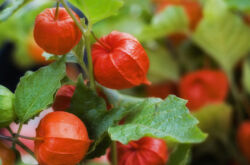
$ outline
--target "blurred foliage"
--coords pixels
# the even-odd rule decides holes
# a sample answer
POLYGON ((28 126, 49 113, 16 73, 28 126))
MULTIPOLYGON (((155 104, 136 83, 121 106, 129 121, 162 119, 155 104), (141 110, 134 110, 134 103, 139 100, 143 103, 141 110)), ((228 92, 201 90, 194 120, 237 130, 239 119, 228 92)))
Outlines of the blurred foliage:
POLYGON ((4 5, 2 4, 5 3, 5 0, 0 0, 0 5, 4 5))
POLYGON ((132 0, 125 0, 124 6, 121 10, 118 15, 114 16, 94 25, 94 31, 100 36, 105 35, 114 30, 131 33, 139 39, 139 41, 143 41, 152 40, 175 32, 179 32, 187 30, 188 25, 188 21, 186 16, 182 8, 178 7, 171 7, 167 8, 162 12, 155 15, 153 13, 152 3, 148 0, 144 1, 140 0, 130 1, 132 0))
MULTIPOLYGON (((4 21, 10 17, 12 15, 19 9, 29 2, 30 1, 32 0, 8 0, 6 1, 7 7, 5 7, 4 12, 3 10, 0 14, 0 22, 3 21, 4 21)), ((0 3, 1 5, 1 1, 0 3)))
POLYGON ((142 29, 152 16, 153 12, 150 3, 151 5, 150 0, 124 0, 124 5, 120 10, 118 14, 102 21, 94 25, 94 32, 99 36, 106 35, 113 30, 117 30, 119 31, 131 33, 131 34, 135 35, 140 33, 142 29))
POLYGON ((250 58, 248 58, 244 61, 243 72, 243 85, 246 91, 250 94, 250 58))
POLYGON ((242 11, 245 12, 250 13, 250 1, 248 0, 223 0, 228 4, 229 8, 236 10, 242 11))
POLYGON ((147 48, 146 51, 150 60, 150 68, 148 72, 148 76, 149 80, 153 83, 156 83, 167 79, 177 81, 179 78, 179 70, 178 66, 176 62, 169 52, 168 52, 166 48, 154 42, 149 42, 151 43, 147 43, 148 50, 147 48))
POLYGON ((188 30, 188 21, 186 15, 181 7, 176 7, 172 6, 174 7, 169 7, 164 10, 164 11, 157 14, 153 17, 150 24, 144 27, 140 34, 139 33, 137 37, 141 41, 156 39, 163 36, 179 32, 184 32, 188 30))
POLYGON ((172 152, 169 159, 167 163, 167 165, 185 165, 189 163, 191 156, 190 158, 191 154, 191 145, 187 144, 182 144, 177 146, 176 146, 172 152))
POLYGON ((227 71, 231 71, 235 65, 242 57, 246 56, 250 48, 250 42, 248 42, 250 37, 250 29, 247 25, 243 23, 243 20, 239 16, 235 15, 229 11, 226 5, 223 1, 214 0, 210 0, 206 2, 204 12, 204 18, 200 23, 192 37, 195 42, 202 48, 213 58, 221 65, 221 67, 227 71))
POLYGON ((75 0, 69 0, 69 2, 70 2, 81 10, 85 15, 89 21, 89 22, 93 24, 99 21, 115 14, 118 12, 119 8, 121 8, 123 4, 123 1, 121 0, 100 0, 96 1, 90 0, 81 0, 83 1, 75 0))
MULTIPOLYGON (((14 56, 13 58, 17 65, 21 67, 28 67, 34 64, 34 62, 29 55, 27 48, 27 43, 29 38, 32 33, 33 26, 34 24, 35 18, 40 12, 46 8, 50 7, 54 4, 52 1, 48 0, 34 0, 34 1, 30 3, 16 12, 13 16, 9 17, 5 22, 0 23, 0 44, 1 44, 5 41, 10 41, 15 43, 15 49, 14 56)), ((4 11, 0 12, 4 14, 4 11)))
POLYGON ((202 130, 206 132, 211 136, 215 136, 228 135, 229 132, 231 127, 232 121, 232 110, 231 106, 224 103, 220 104, 215 104, 207 105, 205 106, 193 113, 196 118, 200 121, 199 125, 202 130))

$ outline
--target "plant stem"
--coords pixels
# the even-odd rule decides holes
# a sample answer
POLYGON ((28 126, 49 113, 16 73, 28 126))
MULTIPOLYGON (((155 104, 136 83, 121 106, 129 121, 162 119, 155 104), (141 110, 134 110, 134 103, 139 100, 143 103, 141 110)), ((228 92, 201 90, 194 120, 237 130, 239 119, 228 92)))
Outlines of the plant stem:
POLYGON ((91 50, 90 35, 90 30, 88 29, 86 33, 86 42, 85 40, 86 46, 87 55, 88 63, 89 76, 90 80, 90 88, 93 90, 95 90, 95 82, 93 68, 92 57, 91 50))
POLYGON ((103 42, 98 39, 93 31, 91 31, 91 33, 94 39, 99 43, 105 48, 109 50, 112 49, 107 45, 103 43, 103 42))
POLYGON ((117 165, 118 161, 117 160, 117 146, 115 141, 112 141, 111 145, 111 149, 112 161, 112 165, 117 165))
POLYGON ((0 134, 0 139, 9 141, 13 141, 15 140, 11 137, 5 136, 0 134))
POLYGON ((56 6, 55 16, 54 20, 57 20, 58 16, 59 8, 59 3, 60 5, 59 1, 57 1, 56 6))
POLYGON ((19 140, 12 137, 4 136, 5 135, 0 135, 0 139, 10 141, 18 145, 31 155, 33 157, 36 159, 33 152, 25 145, 20 141, 19 140))
POLYGON ((29 137, 21 135, 13 134, 20 138, 26 139, 29 140, 34 140, 32 141, 39 140, 43 140, 36 137, 29 137))
POLYGON ((14 134, 10 127, 8 125, 7 129, 13 138, 14 134))
POLYGON ((226 72, 229 79, 230 84, 231 88, 232 95, 235 103, 237 115, 237 122, 238 124, 242 121, 244 116, 242 106, 241 108, 242 97, 239 92, 237 88, 237 85, 235 84, 233 76, 232 71, 228 71, 226 72))
POLYGON ((17 139, 16 144, 17 144, 22 148, 28 153, 35 159, 36 159, 35 155, 34 154, 28 147, 18 140, 17 139))
POLYGON ((83 59, 80 58, 82 57, 80 57, 73 51, 75 56, 77 59, 78 63, 84 71, 87 77, 89 78, 89 75, 88 70, 84 62, 83 63, 83 59))
POLYGON ((85 32, 83 26, 82 25, 77 18, 73 13, 69 7, 68 6, 66 2, 64 1, 66 0, 61 0, 61 2, 63 6, 71 17, 76 24, 77 26, 80 30, 81 31, 84 38, 86 40, 85 32))
POLYGON ((20 123, 18 130, 16 135, 18 136, 20 133, 22 129, 23 125, 23 123, 20 123))
POLYGON ((85 64, 82 60, 83 59, 78 59, 78 62, 79 64, 83 69, 87 77, 90 77, 88 71, 88 70, 85 64))
POLYGON ((15 140, 13 141, 12 148, 15 148, 16 141, 18 140, 18 137, 21 131, 23 124, 24 123, 20 123, 19 126, 18 130, 14 137, 15 140))
MULTIPOLYGON (((90 83, 90 88, 94 90, 95 90, 95 83, 93 71, 93 67, 92 60, 91 51, 90 34, 91 25, 90 22, 88 28, 85 24, 83 25, 82 25, 73 13, 66 3, 65 0, 61 0, 61 2, 64 7, 69 14, 72 18, 78 27, 81 31, 85 41, 87 54, 88 62, 88 67, 90 83), (86 30, 86 31, 84 30, 85 28, 86 30)), ((80 65, 82 65, 81 62, 80 65)))

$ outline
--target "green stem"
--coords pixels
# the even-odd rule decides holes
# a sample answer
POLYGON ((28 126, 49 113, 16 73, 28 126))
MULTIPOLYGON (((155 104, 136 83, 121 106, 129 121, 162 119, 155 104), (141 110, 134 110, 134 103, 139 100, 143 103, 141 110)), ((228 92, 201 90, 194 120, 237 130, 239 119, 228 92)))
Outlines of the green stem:
POLYGON ((58 16, 59 8, 59 3, 60 5, 59 1, 57 1, 56 6, 55 16, 54 20, 57 20, 58 16))
POLYGON ((99 43, 105 48, 109 50, 111 49, 109 46, 105 44, 101 41, 100 41, 93 31, 91 31, 91 33, 94 39, 99 43))
POLYGON ((11 128, 8 126, 7 129, 11 135, 13 138, 14 136, 14 134, 11 128))
POLYGON ((82 25, 77 18, 73 13, 71 9, 70 9, 65 1, 66 0, 61 0, 61 2, 63 6, 71 17, 76 24, 77 26, 80 30, 81 31, 84 38, 86 40, 85 32, 83 26, 82 25))
POLYGON ((22 148, 33 157, 36 159, 33 152, 25 145, 20 141, 17 139, 13 137, 3 136, 5 135, 0 135, 0 139, 10 141, 18 145, 22 148))
MULTIPOLYGON (((92 30, 91 33, 91 34, 95 40, 99 42, 99 39, 98 38, 92 30)), ((102 44, 101 41, 100 44, 102 44)))
POLYGON ((74 54, 77 59, 78 63, 84 71, 87 77, 89 78, 89 75, 88 70, 84 62, 83 63, 83 59, 82 58, 81 60, 82 56, 78 56, 74 51, 74 54))
POLYGON ((19 127, 17 132, 14 136, 14 140, 15 139, 12 145, 12 148, 16 149, 15 148, 16 140, 18 140, 18 137, 22 129, 23 124, 21 123, 20 122, 19 127))
POLYGON ((29 137, 21 135, 13 134, 15 135, 19 138, 21 138, 29 140, 34 140, 32 141, 38 140, 42 140, 36 137, 29 137))
POLYGON ((118 164, 117 157, 117 145, 115 141, 112 141, 111 146, 111 151, 112 161, 112 165, 117 165, 118 164))
POLYGON ((86 42, 85 40, 86 46, 87 55, 88 63, 89 76, 90 80, 90 88, 94 90, 95 90, 95 82, 93 68, 92 57, 91 50, 90 35, 91 35, 89 29, 88 29, 86 33, 86 42))
POLYGON ((237 86, 234 80, 233 76, 232 71, 228 71, 226 72, 229 79, 232 95, 233 98, 235 103, 237 115, 237 120, 238 124, 243 120, 244 116, 243 110, 241 106, 242 101, 242 97, 237 88, 237 86))
MULTIPOLYGON (((88 28, 85 24, 85 23, 82 25, 73 13, 66 3, 65 0, 61 0, 61 2, 64 7, 69 14, 72 18, 78 27, 81 31, 85 41, 87 54, 88 62, 88 67, 90 83, 90 88, 94 90, 95 90, 95 83, 93 71, 93 67, 92 60, 91 51, 90 34, 91 25, 90 22, 88 28), (84 30, 85 28, 86 30, 86 31, 84 30)), ((81 62, 80 65, 82 65, 81 62)))
POLYGON ((78 62, 79 64, 83 69, 85 73, 88 78, 90 77, 88 71, 88 70, 85 64, 82 60, 83 59, 78 59, 78 62))
POLYGON ((0 139, 10 141, 14 141, 14 138, 6 136, 0 134, 0 139))
POLYGON ((28 147, 18 140, 17 142, 16 140, 16 144, 20 146, 22 148, 28 153, 35 159, 36 159, 35 155, 34 154, 28 147))
POLYGON ((16 136, 17 135, 18 137, 22 129, 23 125, 23 123, 20 123, 16 136))

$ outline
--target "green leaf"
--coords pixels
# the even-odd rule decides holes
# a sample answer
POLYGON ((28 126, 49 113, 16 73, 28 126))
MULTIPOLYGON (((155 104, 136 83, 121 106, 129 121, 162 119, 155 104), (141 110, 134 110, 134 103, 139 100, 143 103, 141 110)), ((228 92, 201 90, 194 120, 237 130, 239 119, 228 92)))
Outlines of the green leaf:
POLYGON ((111 141, 108 135, 107 131, 110 126, 112 126, 122 119, 131 109, 126 109, 122 107, 113 109, 108 111, 106 108, 106 104, 104 100, 96 94, 96 92, 85 86, 83 81, 81 77, 80 77, 77 84, 75 92, 72 98, 71 105, 68 111, 76 115, 83 121, 87 128, 90 139, 94 140, 90 148, 88 153, 87 158, 91 158, 100 156, 105 153, 106 149, 109 145, 111 141))
POLYGON ((186 101, 177 97, 171 94, 167 99, 163 100, 154 98, 149 98, 142 102, 130 107, 130 108, 133 113, 127 117, 124 125, 116 126, 109 128, 109 133, 112 140, 122 142, 120 143, 126 144, 132 140, 137 140, 145 136, 149 136, 163 139, 170 142, 189 143, 195 143, 202 142, 206 138, 206 134, 202 133, 197 126, 198 122, 189 112, 185 105, 186 101))
POLYGON ((138 34, 138 39, 142 41, 155 39, 156 38, 162 37, 172 33, 181 32, 186 32, 188 28, 188 20, 183 8, 179 7, 171 6, 172 7, 167 7, 164 11, 154 16, 151 21, 151 24, 147 26, 146 25, 139 36, 138 34))
POLYGON ((129 33, 133 35, 140 41, 145 41, 154 39, 164 37, 169 34, 176 32, 186 32, 188 28, 188 20, 183 8, 179 7, 169 7, 162 12, 158 14, 151 18, 152 13, 150 13, 150 7, 153 5, 147 0, 146 2, 141 0, 137 0, 131 1, 132 0, 127 0, 124 6, 119 13, 119 15, 113 16, 96 24, 94 27, 94 31, 100 36, 105 35, 109 33, 113 30, 116 30, 129 33))
POLYGON ((124 3, 125 1, 124 5, 119 12, 119 13, 133 15, 136 17, 146 17, 148 15, 152 15, 153 13, 152 7, 152 3, 151 0, 125 0, 124 3))
POLYGON ((148 72, 148 76, 147 76, 152 83, 161 82, 159 81, 166 80, 170 80, 177 81, 179 78, 179 69, 176 62, 165 48, 158 45, 154 45, 152 48, 148 49, 146 49, 146 51, 150 61, 150 68, 148 72))
POLYGON ((14 14, 15 12, 30 1, 31 0, 11 0, 11 1, 7 6, 5 9, 0 12, 0 22, 4 21, 14 14))
POLYGON ((243 70, 243 85, 245 89, 249 94, 250 92, 250 58, 249 58, 244 61, 243 70))
POLYGON ((222 66, 225 70, 230 71, 240 59, 246 55, 249 50, 250 46, 249 40, 250 36, 250 28, 243 23, 242 19, 229 11, 224 3, 220 0, 208 0, 205 6, 204 17, 197 28, 193 36, 193 40, 213 58, 222 66))
POLYGON ((41 68, 37 71, 32 73, 33 72, 29 72, 22 77, 19 83, 15 92, 16 97, 15 100, 15 111, 20 122, 23 123, 27 121, 39 113, 44 109, 50 104, 53 102, 53 98, 54 94, 56 91, 61 85, 60 81, 62 80, 65 75, 65 58, 61 58, 61 59, 53 63, 48 66, 41 68))
POLYGON ((225 1, 229 7, 230 9, 237 10, 245 12, 250 12, 250 1, 248 0, 225 0, 225 1))
POLYGON ((93 24, 101 20, 111 16, 117 13, 120 8, 122 7, 123 3, 123 1, 121 0, 69 0, 70 4, 71 3, 81 10, 85 15, 89 21, 93 24))
POLYGON ((220 103, 222 104, 212 104, 205 106, 193 113, 194 116, 200 121, 199 126, 202 130, 209 133, 209 135, 215 136, 228 133, 231 127, 232 121, 232 108, 228 105, 224 103, 220 103))
POLYGON ((142 31, 145 25, 145 22, 141 19, 132 15, 121 15, 117 16, 114 16, 106 20, 101 21, 94 25, 94 29, 95 33, 99 36, 107 35, 108 34, 112 31, 115 30, 132 34, 133 35, 136 37, 138 37, 138 35, 141 35, 141 31, 142 31))
POLYGON ((9 124, 15 120, 14 104, 14 100, 15 96, 14 95, 10 90, 5 87, 1 85, 0 86, 0 128, 8 126, 9 124))
POLYGON ((99 22, 93 26, 94 32, 99 36, 107 35, 109 33, 114 30, 125 32, 129 33, 137 37, 137 36, 141 34, 141 32, 145 25, 147 25, 152 13, 151 14, 152 5, 149 0, 126 0, 126 2, 117 15, 112 16, 106 19, 99 22))
POLYGON ((175 147, 175 148, 171 153, 169 159, 167 163, 167 165, 186 165, 188 164, 190 160, 191 150, 191 146, 188 144, 182 144, 175 147))

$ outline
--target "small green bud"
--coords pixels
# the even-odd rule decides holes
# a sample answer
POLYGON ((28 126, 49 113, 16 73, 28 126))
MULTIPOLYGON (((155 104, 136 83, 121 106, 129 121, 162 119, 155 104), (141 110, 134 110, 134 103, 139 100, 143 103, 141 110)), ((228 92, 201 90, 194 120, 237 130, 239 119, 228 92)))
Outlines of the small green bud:
POLYGON ((0 128, 8 126, 11 122, 15 120, 14 105, 13 107, 14 102, 14 98, 15 98, 14 94, 8 89, 5 87, 0 85, 0 128))

